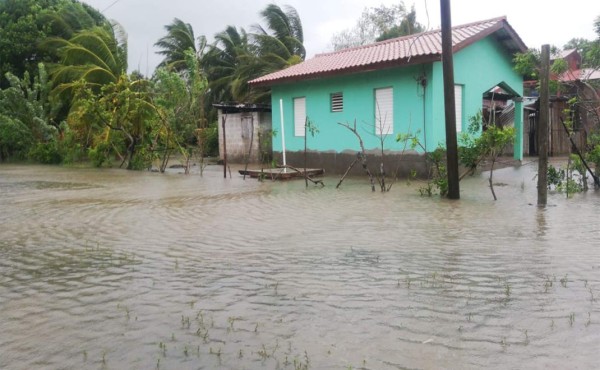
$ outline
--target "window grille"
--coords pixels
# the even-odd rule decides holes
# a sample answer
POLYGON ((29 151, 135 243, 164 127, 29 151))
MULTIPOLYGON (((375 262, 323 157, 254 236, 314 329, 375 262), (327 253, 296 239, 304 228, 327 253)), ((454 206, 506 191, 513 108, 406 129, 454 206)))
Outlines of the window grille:
POLYGON ((343 112, 343 94, 342 92, 338 92, 336 93, 332 93, 331 96, 331 112, 343 112))

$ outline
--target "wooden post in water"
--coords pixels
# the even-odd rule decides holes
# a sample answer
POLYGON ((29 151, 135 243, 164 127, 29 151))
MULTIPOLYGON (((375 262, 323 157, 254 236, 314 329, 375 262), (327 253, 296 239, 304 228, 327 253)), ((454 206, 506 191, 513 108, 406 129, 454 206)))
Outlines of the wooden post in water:
POLYGON ((305 119, 304 132, 304 170, 305 186, 307 189, 308 185, 307 164, 307 149, 308 121, 308 115, 305 119))
POLYGON ((445 121, 447 156, 448 188, 448 199, 460 199, 458 158, 456 120, 453 63, 451 17, 450 0, 440 0, 441 11, 442 55, 443 78, 444 84, 445 121))
POLYGON ((222 117, 222 121, 223 141, 223 168, 224 178, 227 178, 227 158, 226 137, 226 123, 227 115, 223 113, 222 117))
POLYGON ((547 44, 542 46, 541 57, 539 108, 540 112, 538 126, 538 182, 537 186, 538 194, 537 202, 538 206, 546 206, 547 202, 547 181, 548 159, 548 153, 549 131, 548 127, 549 117, 549 82, 550 60, 550 48, 547 44))

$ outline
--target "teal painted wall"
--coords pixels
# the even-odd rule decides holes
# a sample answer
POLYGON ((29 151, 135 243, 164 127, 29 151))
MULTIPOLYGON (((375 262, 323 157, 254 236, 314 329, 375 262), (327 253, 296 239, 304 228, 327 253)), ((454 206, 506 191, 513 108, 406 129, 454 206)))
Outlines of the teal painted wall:
MULTIPOLYGON (((299 151, 304 149, 304 137, 294 135, 293 98, 306 97, 306 114, 319 130, 315 137, 308 136, 308 149, 325 151, 329 150, 339 152, 346 150, 360 151, 360 147, 357 138, 347 129, 339 125, 338 122, 353 124, 355 120, 366 149, 377 149, 380 145, 378 137, 374 136, 375 131, 374 124, 375 119, 374 88, 393 87, 394 113, 394 134, 386 135, 385 149, 402 150, 404 145, 396 142, 396 134, 401 133, 421 131, 422 137, 424 130, 423 88, 417 83, 416 78, 425 73, 430 79, 431 73, 431 65, 420 66, 384 70, 325 79, 306 81, 290 84, 277 85, 272 88, 272 105, 273 127, 277 134, 273 141, 273 151, 282 151, 280 119, 280 99, 283 99, 286 151, 299 151), (343 112, 331 112, 330 101, 330 93, 343 92, 344 107, 343 112)), ((426 88, 425 111, 431 113, 431 92, 426 88)), ((430 114, 427 114, 425 120, 430 120, 430 114)))
MULTIPOLYGON (((468 124, 468 119, 482 109, 482 97, 483 93, 503 82, 515 91, 521 97, 523 93, 523 77, 513 70, 512 56, 506 53, 499 43, 490 36, 454 54, 454 64, 455 84, 463 85, 463 98, 462 131, 466 131, 468 124)), ((433 77, 431 83, 431 89, 435 97, 432 103, 432 115, 435 128, 432 132, 435 145, 445 142, 445 119, 443 95, 443 79, 441 62, 435 62, 433 66, 433 77)), ((434 149, 428 146, 428 150, 434 149)))
MULTIPOLYGON (((356 138, 351 132, 336 123, 345 122, 352 124, 355 120, 366 149, 378 149, 380 144, 373 125, 375 115, 374 88, 393 87, 394 115, 394 132, 386 137, 385 148, 391 150, 404 150, 404 144, 395 142, 397 133, 418 132, 421 142, 427 144, 427 150, 432 150, 445 141, 442 67, 440 61, 430 64, 383 70, 351 75, 277 85, 272 87, 272 106, 273 128, 278 133, 273 142, 273 151, 282 151, 280 116, 280 98, 283 102, 286 151, 299 151, 304 149, 304 137, 294 135, 293 98, 306 97, 306 114, 319 130, 315 137, 308 136, 308 149, 340 152, 346 150, 358 151, 360 147, 356 138), (343 92, 344 100, 344 112, 330 112, 330 93, 343 92), (425 74, 428 82, 425 92, 425 110, 423 106, 424 89, 416 80, 425 74)), ((488 37, 456 53, 454 57, 455 83, 463 85, 463 131, 467 126, 468 118, 482 108, 482 93, 503 82, 522 96, 522 77, 513 70, 511 56, 507 55, 497 42, 488 37)))

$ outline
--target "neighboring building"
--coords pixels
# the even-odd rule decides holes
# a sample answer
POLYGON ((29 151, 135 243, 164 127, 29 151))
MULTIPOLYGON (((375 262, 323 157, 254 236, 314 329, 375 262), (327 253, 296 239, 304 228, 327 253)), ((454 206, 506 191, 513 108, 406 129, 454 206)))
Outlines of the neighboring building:
MULTIPOLYGON (((348 130, 336 123, 356 123, 366 149, 375 153, 380 149, 382 135, 385 140, 384 146, 391 158, 407 149, 404 144, 396 142, 396 135, 402 133, 417 133, 428 151, 432 151, 445 142, 444 94, 441 58, 441 32, 437 30, 384 41, 369 45, 318 55, 302 63, 250 81, 253 86, 271 86, 272 92, 273 126, 279 129, 283 117, 288 162, 299 163, 304 147, 304 127, 306 116, 317 126, 319 132, 313 137, 307 138, 312 166, 320 166, 330 170, 339 171, 346 168, 360 148, 357 138, 348 130)), ((484 109, 484 99, 489 99, 491 91, 499 87, 506 98, 516 105, 513 122, 519 133, 514 152, 517 159, 522 159, 522 112, 520 100, 523 89, 523 77, 513 70, 513 54, 526 51, 526 46, 504 17, 453 27, 453 40, 457 127, 458 131, 466 130, 471 116, 484 109)), ((281 154, 282 144, 279 138, 273 141, 273 153, 281 154)))
MULTIPOLYGON (((572 153, 574 143, 577 148, 584 149, 587 144, 588 134, 600 128, 598 120, 600 116, 600 71, 592 68, 581 68, 582 58, 575 48, 557 52, 552 59, 565 59, 567 67, 567 71, 560 75, 550 75, 551 80, 560 82, 560 86, 555 95, 550 96, 549 123, 549 137, 548 154, 552 156, 563 156, 572 153), (568 135, 560 119, 572 121, 572 134, 568 135), (578 97, 578 103, 574 106, 570 105, 569 100, 574 97, 578 97), (567 109, 570 113, 572 117, 566 117, 567 109)), ((537 87, 537 81, 526 81, 523 88, 530 97, 524 105, 526 110, 526 118, 524 126, 524 153, 528 155, 538 155, 537 147, 539 107, 537 87)))
POLYGON ((220 159, 224 161, 225 149, 226 145, 227 161, 231 163, 257 163, 262 162, 270 158, 272 154, 271 141, 271 106, 260 104, 222 104, 213 104, 214 107, 218 109, 218 130, 220 159), (223 131, 223 123, 226 127, 223 131))

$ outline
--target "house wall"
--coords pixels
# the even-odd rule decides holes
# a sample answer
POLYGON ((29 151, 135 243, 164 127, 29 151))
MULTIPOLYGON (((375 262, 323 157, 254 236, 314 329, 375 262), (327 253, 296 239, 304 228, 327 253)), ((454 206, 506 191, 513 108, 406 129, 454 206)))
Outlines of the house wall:
MULTIPOLYGON (((231 163, 245 163, 251 145, 252 149, 249 159, 250 163, 259 163, 259 132, 263 138, 271 135, 267 133, 271 128, 271 112, 243 112, 241 113, 230 113, 226 115, 226 134, 227 160, 231 163)), ((224 158, 224 146, 222 121, 224 115, 220 109, 218 115, 219 154, 222 161, 224 158)))
MULTIPOLYGON (((381 143, 375 132, 375 106, 374 89, 392 87, 394 108, 393 134, 385 135, 384 146, 392 155, 410 151, 410 146, 395 141, 397 134, 410 132, 417 135, 427 151, 433 151, 438 145, 445 142, 445 128, 442 67, 441 61, 427 64, 375 71, 356 74, 281 84, 272 87, 272 102, 273 128, 278 132, 273 141, 273 153, 282 153, 280 100, 282 102, 287 157, 295 160, 304 149, 304 136, 294 134, 294 98, 306 97, 306 115, 320 131, 313 137, 307 136, 307 147, 310 154, 309 165, 316 164, 341 173, 360 149, 356 135, 337 123, 356 124, 358 132, 361 136, 366 150, 373 154, 378 153, 381 143), (344 107, 343 112, 331 112, 330 101, 331 93, 343 92, 344 107), (419 81, 420 76, 428 79, 425 90, 419 81), (331 164, 325 158, 334 158, 331 164), (340 158, 343 153, 347 158, 340 158)), ((522 77, 513 70, 512 56, 507 55, 503 48, 491 36, 475 43, 456 53, 454 63, 456 84, 463 85, 462 130, 467 130, 469 118, 482 109, 483 93, 503 82, 518 95, 522 95, 522 77)), ((422 148, 416 151, 422 153, 422 148)))
MULTIPOLYGON (((512 56, 508 55, 499 43, 491 37, 487 37, 454 54, 454 70, 455 84, 463 85, 463 110, 461 126, 462 131, 466 131, 469 123, 469 118, 475 115, 482 107, 483 93, 503 82, 521 97, 523 93, 523 78, 513 68, 512 56)), ((434 143, 445 143, 445 119, 443 95, 443 83, 442 62, 434 62, 433 67, 433 73, 431 88, 435 97, 432 103, 432 114, 436 129, 432 130, 434 143)))
POLYGON ((425 110, 423 106, 423 89, 415 79, 424 74, 431 76, 431 65, 395 69, 391 69, 325 79, 313 80, 274 86, 272 90, 272 109, 274 128, 278 132, 273 141, 273 150, 279 153, 282 149, 280 119, 280 100, 282 98, 286 151, 304 151, 304 137, 294 135, 294 121, 293 98, 306 97, 306 115, 320 131, 314 136, 307 136, 307 147, 311 150, 339 152, 347 150, 355 152, 360 150, 359 142, 352 132, 337 123, 347 123, 352 125, 356 122, 357 130, 361 136, 366 150, 377 150, 380 146, 379 137, 375 135, 375 103, 374 90, 378 88, 393 87, 394 113, 393 133, 385 136, 385 148, 392 150, 403 150, 404 144, 396 142, 396 134, 401 133, 421 131, 420 135, 424 136, 424 122, 431 118, 424 111, 431 111, 431 92, 426 88, 425 110), (343 112, 331 112, 330 95, 337 92, 343 92, 343 112))

